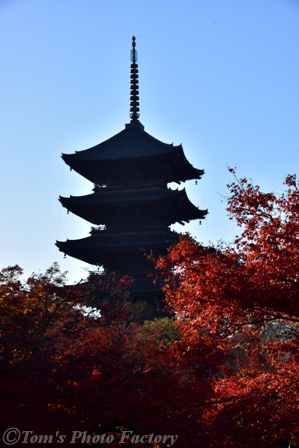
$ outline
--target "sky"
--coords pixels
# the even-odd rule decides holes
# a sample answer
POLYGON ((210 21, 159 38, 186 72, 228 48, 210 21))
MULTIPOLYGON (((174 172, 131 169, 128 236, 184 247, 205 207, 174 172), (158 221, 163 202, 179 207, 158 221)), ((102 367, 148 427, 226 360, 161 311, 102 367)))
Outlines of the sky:
POLYGON ((228 192, 226 185, 233 180, 227 167, 236 167, 238 176, 251 178, 264 191, 280 191, 286 174, 298 172, 299 138, 299 0, 75 0, 0 0, 0 155, 0 193, 2 209, 0 224, 0 268, 18 264, 23 268, 26 276, 44 271, 54 262, 58 262, 62 271, 68 271, 69 282, 75 282, 87 276, 89 265, 69 257, 64 258, 55 245, 55 240, 78 239, 88 236, 91 224, 67 212, 58 201, 59 196, 91 194, 93 185, 68 167, 61 158, 62 153, 71 153, 92 147, 120 132, 129 121, 129 82, 131 39, 135 35, 139 66, 140 120, 149 134, 166 143, 182 144, 186 157, 194 167, 206 170, 200 182, 188 181, 185 185, 189 199, 201 209, 208 209, 209 213, 201 225, 196 221, 184 226, 176 226, 177 231, 187 231, 203 244, 216 243, 220 240, 231 242, 240 231, 228 216, 223 198, 228 192))

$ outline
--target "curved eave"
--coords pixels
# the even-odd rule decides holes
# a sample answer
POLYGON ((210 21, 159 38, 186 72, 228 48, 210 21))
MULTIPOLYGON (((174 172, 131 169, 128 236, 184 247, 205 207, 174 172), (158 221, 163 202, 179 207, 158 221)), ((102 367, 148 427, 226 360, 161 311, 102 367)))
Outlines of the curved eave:
MULTIPOLYGON (((180 211, 182 216, 181 221, 189 222, 193 220, 199 219, 201 220, 206 218, 204 217, 208 214, 208 210, 202 210, 197 207, 191 202, 187 196, 187 195, 184 189, 185 196, 181 204, 181 209, 180 211)), ((180 222, 178 219, 176 222, 180 222)))
POLYGON ((105 264, 105 258, 113 253, 121 254, 125 254, 128 252, 140 254, 141 247, 147 251, 154 250, 158 254, 172 244, 178 241, 178 235, 174 232, 166 232, 127 233, 121 234, 106 234, 102 235, 98 234, 85 238, 77 240, 68 240, 65 242, 56 241, 56 245, 60 251, 68 255, 91 264, 97 264, 101 265, 105 264))
POLYGON ((65 247, 67 246, 80 249, 113 249, 111 250, 129 249, 150 248, 158 247, 161 245, 170 244, 178 240, 178 234, 170 231, 157 232, 154 231, 150 232, 130 232, 118 234, 104 234, 102 235, 98 234, 76 240, 68 240, 65 242, 61 242, 57 241, 56 243, 59 248, 65 247))
POLYGON ((117 211, 126 209, 126 213, 132 213, 139 209, 144 213, 144 210, 152 207, 163 215, 164 211, 167 210, 165 219, 168 225, 183 221, 188 222, 195 219, 204 219, 207 211, 198 209, 188 198, 185 189, 180 190, 162 189, 152 189, 116 191, 112 192, 105 189, 89 195, 69 198, 60 197, 60 201, 63 206, 76 215, 94 224, 103 224, 108 213, 116 214, 117 211))
POLYGON ((91 148, 71 154, 62 154, 63 160, 73 169, 83 176, 95 183, 104 183, 106 179, 113 176, 113 172, 117 172, 116 179, 120 175, 119 171, 126 170, 122 173, 130 175, 137 169, 141 167, 146 168, 150 164, 156 165, 160 163, 168 165, 164 167, 170 177, 169 181, 182 181, 195 178, 200 178, 204 172, 193 167, 185 157, 182 145, 176 146, 162 142, 144 131, 142 125, 136 127, 129 125, 122 131, 105 141, 91 148))
POLYGON ((67 207, 68 205, 101 206, 108 204, 115 204, 116 206, 126 204, 131 204, 140 202, 144 203, 145 202, 162 201, 170 199, 175 199, 182 196, 185 189, 179 190, 174 190, 169 188, 155 187, 149 187, 147 188, 138 188, 116 189, 102 188, 98 189, 92 194, 81 196, 70 196, 69 198, 61 197, 59 200, 67 207))
POLYGON ((73 154, 69 155, 63 155, 63 157, 67 157, 69 161, 74 160, 82 162, 114 160, 120 160, 137 158, 142 157, 149 157, 162 154, 166 154, 173 151, 179 147, 174 147, 173 144, 167 144, 157 139, 146 132, 140 127, 136 127, 126 126, 128 127, 112 137, 88 149, 81 151, 77 151, 73 154))
POLYGON ((103 224, 104 221, 103 216, 106 212, 116 214, 120 209, 124 210, 124 208, 132 213, 138 208, 143 210, 148 207, 156 207, 171 203, 177 203, 182 196, 182 191, 156 187, 158 188, 133 189, 121 190, 112 190, 104 188, 90 195, 74 197, 72 196, 68 198, 62 197, 59 198, 62 205, 76 215, 94 224, 103 224))
POLYGON ((151 172, 155 172, 161 179, 165 178, 167 182, 181 182, 192 179, 200 179, 205 170, 195 169, 187 160, 181 146, 173 148, 171 152, 164 154, 155 155, 147 157, 107 160, 90 160, 80 161, 70 155, 62 155, 63 160, 74 170, 81 175, 92 182, 99 185, 111 182, 119 182, 124 179, 140 177, 141 180, 149 178, 151 172))

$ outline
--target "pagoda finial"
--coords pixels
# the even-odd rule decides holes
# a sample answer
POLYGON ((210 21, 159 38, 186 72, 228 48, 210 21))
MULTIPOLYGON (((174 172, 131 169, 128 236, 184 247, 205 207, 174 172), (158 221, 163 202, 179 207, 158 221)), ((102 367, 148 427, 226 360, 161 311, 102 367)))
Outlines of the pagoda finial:
POLYGON ((132 40, 131 61, 132 61, 130 74, 130 113, 131 121, 138 121, 139 115, 140 117, 139 110, 139 96, 138 75, 137 52, 135 48, 136 46, 136 39, 133 35, 132 40))

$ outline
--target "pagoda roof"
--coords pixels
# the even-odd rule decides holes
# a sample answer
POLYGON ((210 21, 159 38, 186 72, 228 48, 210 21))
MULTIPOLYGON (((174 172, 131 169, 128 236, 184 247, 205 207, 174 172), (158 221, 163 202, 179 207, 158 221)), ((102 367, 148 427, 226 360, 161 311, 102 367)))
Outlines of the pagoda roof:
POLYGON ((62 158, 71 168, 91 181, 97 184, 109 182, 113 179, 117 182, 124 176, 131 178, 134 169, 143 174, 142 178, 148 177, 152 169, 159 169, 163 166, 168 181, 184 181, 188 179, 199 178, 204 174, 204 171, 194 168, 186 158, 183 150, 182 145, 175 146, 172 144, 166 144, 153 137, 145 131, 142 125, 139 121, 128 124, 124 130, 107 140, 91 148, 71 154, 62 154, 62 158))
POLYGON ((81 151, 77 151, 73 154, 68 155, 64 154, 62 156, 67 163, 73 160, 79 161, 83 161, 116 160, 155 156, 168 154, 182 149, 182 145, 176 146, 164 143, 144 131, 143 126, 131 126, 128 124, 125 129, 107 140, 91 148, 81 151))
POLYGON ((75 240, 68 240, 64 242, 57 241, 56 244, 60 251, 68 255, 94 265, 105 265, 108 257, 114 257, 113 253, 124 254, 131 252, 140 253, 140 249, 158 251, 156 255, 160 254, 165 251, 167 247, 178 241, 178 236, 175 232, 167 231, 153 231, 149 232, 141 232, 135 233, 133 232, 109 234, 105 233, 101 234, 94 234, 86 238, 75 240))
POLYGON ((138 232, 116 233, 106 234, 108 233, 97 234, 84 238, 76 240, 68 240, 65 242, 61 242, 57 241, 56 244, 61 251, 67 253, 72 249, 96 250, 105 249, 119 250, 120 249, 130 249, 135 250, 141 248, 152 248, 163 245, 171 244, 178 241, 178 234, 171 231, 152 231, 150 232, 138 232))
POLYGON ((151 187, 144 188, 134 188, 120 189, 100 188, 95 191, 95 193, 83 196, 71 196, 68 198, 60 197, 60 200, 65 207, 69 205, 91 205, 114 204, 114 203, 119 204, 135 202, 156 201, 172 198, 178 198, 186 195, 185 189, 179 190, 173 190, 169 188, 155 187, 151 187))
POLYGON ((184 221, 188 222, 191 219, 204 219, 207 211, 199 209, 191 203, 187 196, 185 189, 179 190, 173 190, 168 188, 156 187, 150 187, 152 188, 118 189, 100 188, 94 193, 89 195, 77 197, 72 196, 69 198, 60 197, 60 201, 62 205, 75 214, 95 224, 103 224, 103 210, 113 210, 125 207, 130 211, 132 207, 136 210, 139 207, 162 207, 161 211, 162 215, 165 207, 169 205, 173 208, 173 213, 168 213, 169 219, 169 224, 180 221, 184 221))

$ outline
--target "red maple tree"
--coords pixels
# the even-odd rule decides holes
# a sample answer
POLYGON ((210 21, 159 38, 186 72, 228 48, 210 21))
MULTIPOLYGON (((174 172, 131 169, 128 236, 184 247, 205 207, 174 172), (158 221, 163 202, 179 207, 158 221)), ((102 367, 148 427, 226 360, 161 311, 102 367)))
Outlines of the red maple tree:
MULTIPOLYGON (((191 416, 201 422, 206 421, 207 429, 203 437, 205 446, 265 447, 281 446, 284 440, 297 444, 299 440, 299 363, 298 341, 299 307, 299 191, 295 176, 287 176, 285 181, 286 189, 279 197, 273 193, 264 193, 245 178, 239 180, 232 169, 235 181, 229 185, 228 210, 242 228, 242 233, 232 245, 221 244, 216 247, 204 247, 185 234, 166 257, 159 260, 158 267, 164 271, 166 279, 165 289, 167 302, 177 317, 181 340, 176 346, 177 361, 191 366, 200 363, 206 368, 207 382, 212 389, 209 402, 196 408, 189 402, 191 416)), ((196 379, 192 387, 202 387, 202 383, 196 379)))
MULTIPOLYGON (((65 277, 54 264, 45 274, 33 275, 26 281, 20 281, 22 271, 18 266, 6 268, 0 272, 0 354, 1 430, 14 427, 37 434, 51 434, 54 438, 57 433, 65 435, 65 443, 56 446, 68 446, 74 431, 84 431, 91 436, 105 433, 114 435, 114 443, 77 442, 69 446, 132 446, 130 439, 119 445, 122 430, 129 430, 136 434, 179 435, 174 446, 182 448, 207 447, 272 448, 299 444, 299 355, 298 351, 299 295, 298 281, 299 253, 299 190, 294 175, 286 178, 286 190, 279 195, 262 192, 245 179, 238 179, 232 169, 235 180, 229 187, 228 210, 242 227, 242 233, 233 244, 206 248, 185 234, 166 256, 157 261, 157 266, 164 274, 167 310, 166 318, 146 321, 149 311, 146 304, 134 303, 125 290, 129 280, 92 275, 86 283, 71 287, 65 287, 65 277)), ((159 442, 148 445, 158 448, 159 442)), ((147 445, 135 443, 135 447, 147 445)))

